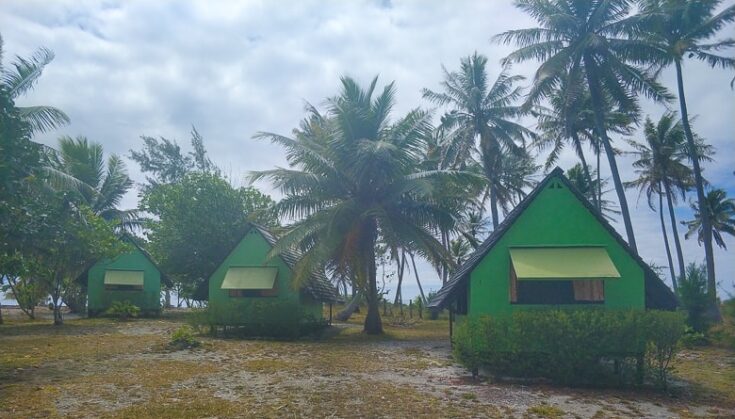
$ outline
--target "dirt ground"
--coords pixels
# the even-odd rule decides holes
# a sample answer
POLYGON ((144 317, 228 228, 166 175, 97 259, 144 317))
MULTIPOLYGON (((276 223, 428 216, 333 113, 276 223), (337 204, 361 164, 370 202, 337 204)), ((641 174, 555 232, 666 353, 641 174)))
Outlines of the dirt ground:
POLYGON ((170 313, 159 319, 140 319, 124 323, 109 319, 68 319, 63 327, 53 327, 46 318, 30 322, 11 310, 4 310, 6 324, 0 327, 0 417, 177 417, 548 417, 610 418, 615 417, 735 417, 735 353, 713 348, 682 352, 676 362, 677 374, 671 391, 635 390, 575 389, 475 380, 451 359, 446 321, 421 321, 409 326, 386 326, 386 337, 369 337, 362 334, 357 323, 336 324, 321 338, 290 342, 199 337, 203 345, 198 349, 172 351, 167 348, 171 333, 187 321, 185 313, 170 313))

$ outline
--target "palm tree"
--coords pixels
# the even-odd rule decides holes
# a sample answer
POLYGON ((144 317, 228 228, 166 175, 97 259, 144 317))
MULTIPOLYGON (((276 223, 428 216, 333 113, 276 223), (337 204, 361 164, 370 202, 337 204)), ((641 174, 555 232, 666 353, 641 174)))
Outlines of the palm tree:
POLYGON ((474 151, 479 149, 480 158, 489 186, 490 206, 494 228, 499 224, 498 206, 508 206, 507 195, 501 189, 503 182, 501 169, 504 157, 509 154, 523 154, 523 146, 526 137, 534 138, 534 133, 513 120, 525 114, 524 110, 513 104, 521 98, 522 90, 514 84, 524 79, 520 76, 509 76, 505 67, 493 84, 489 84, 486 70, 487 58, 476 53, 462 59, 459 72, 450 72, 443 68, 444 76, 441 93, 423 89, 423 97, 439 105, 448 105, 452 108, 442 119, 443 127, 453 132, 450 138, 453 143, 449 148, 456 150, 457 155, 467 160, 474 151))
MULTIPOLYGON (((653 199, 654 195, 659 195, 659 210, 666 247, 668 253, 668 240, 666 234, 666 229, 663 223, 663 198, 666 198, 677 257, 680 278, 685 272, 685 266, 673 205, 679 195, 683 199, 687 190, 693 185, 692 170, 686 165, 687 155, 687 147, 682 124, 675 113, 670 112, 663 115, 656 125, 647 117, 644 127, 645 142, 628 141, 635 151, 629 152, 637 158, 633 165, 638 176, 636 180, 626 183, 626 187, 634 187, 646 193, 649 207, 654 210, 653 199)), ((670 264, 674 289, 677 287, 676 277, 673 273, 673 268, 670 264)))
MULTIPOLYGON (((45 68, 54 58, 53 52, 45 48, 38 48, 30 58, 16 57, 9 68, 3 65, 3 41, 0 35, 0 92, 14 100, 32 89, 45 68)), ((21 120, 28 124, 30 128, 30 134, 52 130, 69 123, 69 118, 65 113, 55 107, 36 105, 38 106, 15 107, 21 120)))
POLYGON ((598 190, 603 190, 603 196, 607 191, 607 179, 601 179, 596 170, 589 168, 585 171, 579 163, 566 171, 566 176, 570 181, 582 194, 589 202, 594 202, 593 197, 597 197, 599 208, 604 217, 610 220, 616 215, 621 214, 612 201, 606 199, 597 193, 598 190), (591 184, 586 173, 590 173, 592 178, 591 184))
POLYGON ((340 95, 327 100, 327 112, 323 115, 311 105, 307 106, 308 116, 294 132, 294 138, 268 133, 258 133, 255 138, 264 138, 285 148, 291 169, 280 168, 253 173, 250 180, 269 179, 286 196, 274 207, 279 216, 297 220, 289 225, 274 249, 274 254, 287 248, 296 248, 304 253, 295 270, 296 281, 303 279, 308 272, 327 266, 331 271, 351 273, 357 287, 365 291, 368 309, 363 330, 370 335, 382 333, 376 277, 376 247, 379 240, 395 253, 397 249, 412 249, 421 255, 434 260, 446 257, 446 251, 433 235, 442 219, 454 217, 434 202, 435 182, 451 175, 437 170, 420 171, 421 158, 431 129, 429 113, 415 109, 393 123, 388 120, 394 104, 395 89, 392 83, 375 96, 377 76, 365 90, 351 78, 342 77, 340 95))
MULTIPOLYGON (((735 237, 735 201, 731 198, 728 199, 724 190, 720 189, 714 189, 709 191, 706 197, 706 205, 711 217, 711 229, 710 233, 717 245, 723 249, 726 249, 723 234, 725 233, 735 237)), ((704 240, 706 232, 704 226, 701 208, 698 203, 692 203, 691 207, 694 213, 694 219, 682 223, 688 227, 688 231, 685 235, 686 240, 696 232, 698 241, 701 245, 704 240)))
POLYGON ((124 163, 120 157, 114 154, 110 155, 105 165, 103 149, 101 143, 91 142, 86 138, 81 136, 74 138, 63 136, 59 140, 59 149, 55 156, 54 165, 58 170, 68 174, 81 181, 83 185, 78 190, 83 201, 91 208, 94 213, 107 221, 114 221, 118 232, 129 231, 140 226, 142 222, 136 210, 121 210, 117 208, 122 198, 133 185, 133 181, 129 178, 124 163))
POLYGON ((686 57, 704 61, 712 67, 731 69, 735 68, 735 58, 718 55, 719 51, 735 46, 735 39, 729 38, 713 42, 709 42, 724 26, 735 20, 735 5, 728 6, 719 13, 715 13, 721 3, 720 0, 697 1, 677 0, 642 0, 640 20, 636 26, 648 47, 652 47, 656 53, 649 56, 649 61, 662 67, 674 64, 676 72, 678 96, 683 125, 692 165, 699 207, 704 209, 701 218, 704 227, 702 240, 704 244, 708 283, 708 289, 711 302, 716 304, 716 282, 712 236, 714 217, 706 211, 708 206, 704 204, 708 198, 705 194, 705 184, 699 162, 695 152, 696 142, 691 129, 684 88, 682 63, 686 57))
POLYGON ((637 252, 636 242, 624 188, 617 165, 615 154, 609 136, 605 110, 610 106, 626 111, 636 106, 636 94, 641 93, 654 100, 665 100, 671 98, 653 76, 636 65, 645 62, 648 48, 629 36, 626 19, 630 11, 631 2, 627 0, 591 0, 587 1, 567 0, 517 0, 515 5, 537 20, 541 27, 508 31, 493 38, 504 43, 516 43, 520 48, 505 58, 504 62, 509 63, 537 60, 542 62, 536 73, 527 101, 532 105, 547 97, 560 86, 565 78, 571 80, 583 79, 590 94, 594 118, 595 133, 605 150, 623 217, 629 245, 637 252))
POLYGON ((470 253, 472 248, 467 240, 460 238, 455 239, 450 242, 450 254, 455 266, 458 266, 462 264, 470 253))

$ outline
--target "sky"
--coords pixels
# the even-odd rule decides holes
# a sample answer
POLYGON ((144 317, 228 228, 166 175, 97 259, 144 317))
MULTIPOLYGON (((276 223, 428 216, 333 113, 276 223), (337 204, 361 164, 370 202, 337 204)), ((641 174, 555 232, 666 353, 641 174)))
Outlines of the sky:
MULTIPOLYGON (((202 134, 211 159, 222 168, 234 186, 247 186, 246 175, 251 171, 288 165, 279 146, 251 138, 259 130, 289 135, 304 116, 304 101, 318 105, 337 92, 340 75, 348 75, 365 84, 378 74, 380 86, 395 80, 397 91, 396 118, 417 106, 443 112, 421 98, 421 88, 439 89, 443 65, 451 71, 459 66, 459 59, 476 51, 487 56, 489 76, 493 80, 501 70, 500 60, 514 48, 493 43, 491 37, 506 30, 536 26, 532 20, 514 7, 511 1, 428 0, 326 1, 175 1, 3 0, 0 4, 0 32, 4 41, 4 64, 10 63, 16 54, 27 58, 40 46, 53 50, 56 56, 32 91, 17 102, 21 106, 40 104, 58 107, 68 114, 72 123, 59 130, 37 136, 36 140, 54 147, 60 135, 81 135, 103 144, 106 153, 116 153, 125 158, 129 173, 137 183, 145 180, 136 163, 129 159, 129 152, 142 146, 141 135, 176 139, 186 150, 192 125, 202 134)), ((683 68, 690 114, 696 116, 693 129, 717 149, 714 162, 705 165, 705 175, 713 185, 735 195, 735 92, 729 87, 733 74, 688 60, 683 68)), ((647 261, 667 266, 658 216, 634 190, 627 193, 640 254, 647 261)), ((717 249, 715 255, 721 292, 735 293, 735 238, 727 237, 728 250, 717 249)), ((418 265, 424 290, 438 290, 442 283, 426 262, 418 265)), ((686 262, 703 260, 703 252, 694 239, 683 240, 684 227, 680 228, 686 262)), ((643 112, 656 120, 667 110, 678 110, 678 103, 655 104, 643 99, 643 112)), ((630 156, 620 156, 618 163, 623 181, 634 179, 630 156)), ((690 219, 693 194, 677 204, 676 213, 679 220, 690 219)), ((510 72, 531 78, 539 63, 529 62, 514 66, 510 72)), ((563 169, 571 168, 578 159, 567 149, 558 162, 563 169)), ((404 297, 414 297, 419 291, 411 274, 403 290, 404 297)), ((675 91, 675 75, 670 68, 661 74, 663 84, 675 91)), ((137 191, 133 190, 123 199, 123 208, 137 207, 137 191)), ((255 186, 277 199, 281 196, 266 182, 255 186)), ((622 138, 615 138, 616 145, 624 150, 630 149, 622 138)), ((721 32, 721 36, 734 34, 732 25, 721 32)), ((614 223, 619 232, 624 233, 622 223, 614 223)), ((389 283, 386 288, 392 292, 396 285, 389 283)), ((523 121, 531 129, 535 121, 523 121)), ((603 176, 610 175, 604 163, 603 176)))

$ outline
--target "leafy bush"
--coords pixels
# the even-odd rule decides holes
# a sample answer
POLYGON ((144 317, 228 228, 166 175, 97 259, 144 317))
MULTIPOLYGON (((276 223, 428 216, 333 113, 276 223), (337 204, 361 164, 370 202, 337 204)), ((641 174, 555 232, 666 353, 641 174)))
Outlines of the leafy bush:
POLYGON ((681 340, 682 345, 687 348, 694 348, 699 347, 706 346, 710 344, 710 340, 707 335, 701 332, 698 332, 690 326, 686 326, 683 334, 681 340))
POLYGON ((176 349, 185 349, 194 348, 199 346, 202 344, 195 337, 194 331, 191 326, 185 325, 180 327, 172 333, 171 340, 169 343, 169 347, 176 349))
POLYGON ((316 310, 313 314, 297 303, 285 300, 266 300, 244 299, 242 300, 233 300, 228 304, 211 306, 206 309, 202 318, 213 332, 220 332, 226 336, 253 337, 271 337, 287 339, 294 339, 298 337, 315 331, 325 326, 326 322, 317 317, 316 310))
POLYGON ((475 373, 482 367, 497 375, 533 378, 545 378, 564 384, 593 384, 624 385, 641 380, 644 357, 648 357, 650 370, 655 378, 666 377, 679 338, 683 332, 684 326, 682 316, 678 313, 633 311, 614 311, 598 309, 574 310, 533 310, 518 312, 502 317, 478 317, 466 318, 455 330, 453 351, 457 360, 475 373))
POLYGON ((709 325, 707 319, 706 312, 709 305, 709 299, 707 295, 707 285, 706 266, 690 263, 687 267, 684 275, 679 281, 677 292, 681 306, 687 314, 687 324, 697 332, 705 333, 709 325))
POLYGON ((140 308, 129 301, 125 300, 126 301, 114 301, 108 309, 106 310, 105 314, 109 316, 117 317, 119 320, 123 321, 127 320, 131 318, 138 317, 140 313, 140 308))

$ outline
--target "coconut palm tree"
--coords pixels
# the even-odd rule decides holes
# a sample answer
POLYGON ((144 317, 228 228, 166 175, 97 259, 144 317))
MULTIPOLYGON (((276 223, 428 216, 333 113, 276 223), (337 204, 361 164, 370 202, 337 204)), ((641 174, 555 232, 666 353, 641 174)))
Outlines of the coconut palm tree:
POLYGON ((449 106, 451 110, 442 117, 442 124, 445 129, 453 131, 449 138, 453 142, 448 147, 460 161, 467 161, 474 152, 479 152, 485 175, 488 181, 491 214, 494 227, 499 224, 499 206, 506 206, 510 203, 505 200, 508 194, 499 189, 503 183, 501 168, 503 157, 510 153, 522 155, 525 139, 534 137, 533 132, 513 120, 527 113, 514 103, 521 99, 522 89, 516 85, 524 77, 508 75, 508 69, 504 68, 496 80, 491 84, 488 79, 486 70, 487 58, 476 53, 461 60, 460 70, 451 72, 443 68, 444 79, 440 93, 423 88, 423 97, 436 104, 449 106))
POLYGON ((655 80, 655 76, 637 66, 644 63, 649 49, 630 37, 626 19, 630 12, 631 2, 627 0, 517 0, 515 5, 534 18, 541 27, 508 31, 498 35, 493 39, 505 43, 516 43, 520 48, 504 59, 504 63, 511 63, 536 60, 541 62, 528 95, 527 103, 535 104, 548 97, 560 86, 565 78, 573 80, 583 79, 589 92, 594 116, 595 133, 605 151, 622 213, 629 245, 637 252, 635 237, 624 188, 617 165, 615 153, 609 135, 609 128, 606 122, 606 110, 609 106, 626 111, 636 106, 636 95, 641 94, 658 101, 670 99, 669 93, 655 80))
POLYGON ((63 136, 59 140, 59 149, 54 157, 54 165, 56 169, 72 176, 82 182, 82 186, 78 190, 81 199, 91 208, 94 213, 107 221, 114 221, 118 232, 130 231, 140 226, 142 222, 136 210, 121 210, 117 208, 122 198, 133 185, 133 181, 129 178, 124 163, 120 157, 114 154, 110 155, 105 163, 103 148, 100 143, 92 142, 82 136, 74 138, 63 136))
POLYGON ((600 178, 595 169, 589 168, 585 171, 579 163, 566 171, 565 175, 570 181, 582 194, 589 202, 594 202, 592 197, 598 197, 597 200, 601 212, 605 218, 612 220, 615 216, 621 214, 614 202, 604 198, 604 194, 608 192, 607 187, 607 179, 600 178), (592 178, 591 184, 585 172, 591 173, 592 178), (603 196, 597 194, 598 189, 603 191, 603 196))
POLYGON ((693 58, 705 62, 714 68, 735 69, 735 58, 718 55, 719 51, 735 46, 735 39, 727 38, 715 41, 710 41, 724 27, 735 20, 735 5, 731 5, 717 12, 722 0, 695 1, 679 0, 641 0, 641 13, 634 27, 642 37, 647 48, 656 50, 648 58, 649 62, 662 67, 674 64, 677 78, 677 89, 682 121, 693 169, 698 205, 705 210, 700 216, 704 226, 702 239, 704 246, 707 271, 709 296, 712 303, 716 303, 716 282, 711 232, 715 229, 709 225, 716 220, 705 211, 709 207, 704 204, 708 198, 705 194, 705 183, 700 165, 695 152, 696 140, 691 128, 684 88, 683 73, 683 63, 685 58, 693 58))
MULTIPOLYGON (((12 100, 16 99, 31 90, 41 75, 44 69, 54 58, 53 52, 45 48, 38 48, 31 57, 25 58, 17 56, 10 66, 3 65, 3 41, 0 35, 0 92, 12 100)), ((36 106, 15 107, 21 120, 28 124, 30 128, 30 134, 52 130, 69 123, 69 117, 59 109, 49 106, 36 105, 36 106)))
MULTIPOLYGON (((711 234, 716 244, 723 249, 727 249, 724 239, 723 234, 728 234, 735 237, 735 201, 731 198, 727 198, 725 190, 719 189, 714 189, 709 191, 706 197, 706 204, 711 215, 711 234)), ((694 219, 682 223, 689 228, 685 236, 686 240, 696 232, 698 241, 701 245, 704 240, 705 234, 701 208, 698 203, 692 203, 691 206, 694 213, 694 219)))
MULTIPOLYGON (((674 210, 674 204, 679 196, 683 199, 687 190, 693 185, 692 171, 687 165, 687 147, 682 124, 675 113, 670 112, 663 115, 655 125, 648 117, 644 125, 645 142, 629 141, 634 151, 630 152, 636 159, 633 166, 638 177, 633 181, 625 183, 627 187, 638 188, 641 193, 645 192, 649 207, 655 211, 653 202, 655 194, 659 196, 659 207, 660 217, 663 224, 663 197, 667 203, 676 252, 679 271, 679 277, 684 274, 685 266, 674 210)), ((661 225, 667 250, 668 244, 665 225, 661 225)), ((671 265, 673 289, 677 288, 676 276, 672 274, 674 269, 671 265)))
POLYGON ((368 308, 363 330, 370 335, 382 333, 376 277, 376 245, 381 242, 394 252, 398 249, 412 249, 418 254, 434 260, 447 258, 446 251, 433 235, 442 219, 454 217, 434 201, 435 182, 451 175, 437 170, 420 171, 421 158, 431 129, 429 113, 416 109, 391 124, 389 119, 394 103, 395 89, 392 82, 376 95, 377 76, 365 90, 351 78, 342 77, 340 95, 327 100, 325 114, 308 104, 308 116, 294 132, 294 138, 268 133, 256 133, 256 138, 267 139, 284 147, 291 169, 280 168, 252 173, 251 180, 268 179, 286 196, 274 207, 280 216, 294 220, 275 247, 274 254, 287 248, 296 248, 304 253, 295 270, 296 281, 303 279, 308 272, 327 266, 331 271, 351 273, 357 288, 364 290, 368 308))

